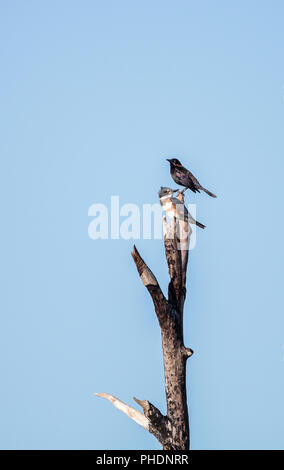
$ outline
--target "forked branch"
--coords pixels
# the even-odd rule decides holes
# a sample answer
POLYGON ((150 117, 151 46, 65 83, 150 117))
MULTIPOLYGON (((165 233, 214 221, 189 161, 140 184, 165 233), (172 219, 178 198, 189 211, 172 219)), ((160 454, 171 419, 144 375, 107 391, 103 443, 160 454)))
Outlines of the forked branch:
MULTIPOLYGON (((186 388, 186 361, 193 353, 192 349, 185 347, 183 336, 183 310, 186 293, 186 275, 191 229, 188 222, 172 218, 169 224, 164 216, 163 223, 165 252, 169 270, 170 280, 167 300, 164 295, 155 276, 140 255, 135 245, 131 254, 142 282, 151 295, 161 330, 164 365, 167 408, 167 415, 165 416, 153 405, 149 401, 134 399, 142 407, 144 414, 124 403, 114 396, 105 393, 95 394, 110 401, 117 408, 155 436, 162 445, 164 450, 185 450, 189 448, 189 427, 186 388)), ((183 204, 183 195, 179 194, 178 198, 183 204)))

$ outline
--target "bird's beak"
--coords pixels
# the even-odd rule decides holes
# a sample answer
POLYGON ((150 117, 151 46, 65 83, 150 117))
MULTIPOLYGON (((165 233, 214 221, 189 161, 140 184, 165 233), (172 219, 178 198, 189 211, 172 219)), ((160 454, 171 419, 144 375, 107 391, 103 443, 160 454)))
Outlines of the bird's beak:
POLYGON ((171 160, 169 159, 165 159, 169 162, 171 162, 171 160))
POLYGON ((173 190, 173 193, 175 193, 179 191, 179 189, 175 189, 177 190, 173 190))

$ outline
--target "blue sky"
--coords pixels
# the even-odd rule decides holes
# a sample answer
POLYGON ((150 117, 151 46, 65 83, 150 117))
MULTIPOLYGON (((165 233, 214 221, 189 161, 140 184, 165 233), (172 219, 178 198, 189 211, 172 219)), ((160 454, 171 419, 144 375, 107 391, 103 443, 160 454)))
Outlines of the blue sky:
MULTIPOLYGON (((218 198, 214 200, 205 195, 187 194, 187 202, 196 203, 198 219, 208 227, 198 235, 196 248, 191 252, 188 270, 188 296, 185 308, 185 341, 196 352, 188 362, 188 387, 192 449, 283 448, 284 419, 283 218, 283 125, 284 121, 283 2, 279 1, 136 1, 17 1, 1 2, 0 27, 1 72, 0 76, 1 226, 1 273, 0 368, 2 383, 0 394, 0 448, 12 449, 160 449, 154 438, 104 401, 91 396, 95 392, 106 391, 133 405, 132 396, 149 400, 165 412, 165 401, 160 333, 150 299, 137 274, 131 258, 132 240, 92 240, 88 237, 89 205, 99 202, 109 205, 111 195, 119 195, 121 203, 155 203, 160 185, 172 185, 166 157, 176 155, 218 198)), ((162 243, 157 240, 136 240, 137 247, 155 273, 166 293, 168 278, 162 243)))

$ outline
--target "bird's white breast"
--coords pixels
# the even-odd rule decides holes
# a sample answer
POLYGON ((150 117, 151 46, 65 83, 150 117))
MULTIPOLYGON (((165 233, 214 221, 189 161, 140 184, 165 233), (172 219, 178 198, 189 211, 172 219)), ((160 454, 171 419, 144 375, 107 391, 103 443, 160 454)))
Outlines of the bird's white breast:
POLYGON ((175 212, 173 203, 171 201, 167 200, 162 201, 162 207, 163 209, 169 217, 173 217, 175 216, 175 212))

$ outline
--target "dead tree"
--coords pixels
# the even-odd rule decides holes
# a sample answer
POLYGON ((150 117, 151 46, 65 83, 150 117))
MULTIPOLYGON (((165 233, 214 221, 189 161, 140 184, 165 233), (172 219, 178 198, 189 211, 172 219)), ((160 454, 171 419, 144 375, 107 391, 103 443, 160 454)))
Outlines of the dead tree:
MULTIPOLYGON (((161 444, 164 450, 189 450, 189 425, 186 386, 186 361, 193 353, 192 349, 185 347, 183 335, 183 313, 186 294, 186 276, 191 229, 189 223, 172 218, 169 224, 164 216, 163 223, 165 252, 169 270, 170 280, 168 288, 168 300, 164 295, 153 273, 141 257, 135 246, 133 247, 132 256, 141 279, 151 296, 161 330, 164 365, 166 397, 167 405, 167 415, 165 416, 152 404, 147 400, 134 399, 143 409, 144 414, 121 401, 117 398, 107 393, 100 393, 94 394, 108 400, 117 408, 155 436, 161 444)), ((179 200, 183 203, 183 195, 179 194, 179 200)))

